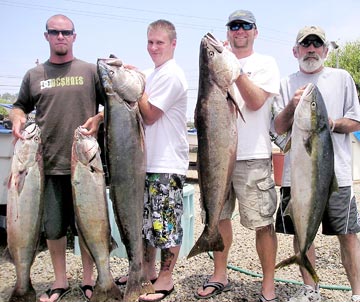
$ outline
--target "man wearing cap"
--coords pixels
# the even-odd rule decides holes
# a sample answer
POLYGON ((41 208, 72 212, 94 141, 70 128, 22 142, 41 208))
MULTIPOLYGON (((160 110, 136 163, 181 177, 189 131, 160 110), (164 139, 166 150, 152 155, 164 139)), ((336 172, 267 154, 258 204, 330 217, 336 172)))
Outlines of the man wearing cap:
POLYGON ((212 275, 194 295, 199 299, 207 298, 231 289, 231 285, 227 277, 227 262, 229 251, 232 241, 232 230, 231 219, 235 206, 235 196, 239 202, 240 221, 242 225, 256 231, 256 246, 262 269, 263 275, 262 288, 259 294, 259 301, 278 301, 275 294, 274 277, 274 272, 277 244, 273 215, 277 205, 275 186, 272 176, 272 167, 271 158, 272 148, 269 133, 271 117, 271 107, 273 96, 278 94, 280 81, 279 71, 275 60, 271 57, 256 53, 253 48, 254 42, 258 35, 258 31, 255 18, 251 11, 237 10, 230 15, 227 24, 227 38, 233 52, 239 60, 241 67, 240 75, 236 82, 236 98, 245 121, 238 119, 238 139, 237 160, 232 179, 232 193, 226 202, 220 218, 219 228, 225 245, 223 252, 214 252, 214 271, 212 275))
MULTIPOLYGON (((339 188, 339 191, 332 194, 323 218, 322 231, 324 235, 337 235, 340 243, 341 258, 351 286, 353 295, 351 301, 360 301, 360 244, 356 234, 360 231, 356 202, 352 187, 351 152, 351 143, 349 133, 360 129, 360 107, 354 82, 349 73, 344 70, 324 67, 324 61, 328 52, 328 43, 324 32, 319 26, 307 26, 299 31, 293 51, 294 56, 298 61, 300 70, 281 80, 280 96, 276 98, 274 105, 275 113, 275 129, 278 134, 283 134, 290 130, 292 125, 294 112, 304 90, 306 84, 313 83, 318 87, 323 97, 328 113, 334 149, 335 171, 339 188)), ((280 233, 294 234, 294 229, 290 217, 282 215, 290 199, 290 151, 285 157, 281 193, 281 201, 277 212, 276 223, 276 231, 280 233)), ((300 268, 301 273, 305 284, 299 290, 289 301, 295 302, 306 301, 321 301, 319 288, 305 269, 300 268)), ((315 248, 313 243, 308 252, 308 257, 315 268, 315 248)), ((294 250, 298 251, 297 241, 294 235, 294 250)))

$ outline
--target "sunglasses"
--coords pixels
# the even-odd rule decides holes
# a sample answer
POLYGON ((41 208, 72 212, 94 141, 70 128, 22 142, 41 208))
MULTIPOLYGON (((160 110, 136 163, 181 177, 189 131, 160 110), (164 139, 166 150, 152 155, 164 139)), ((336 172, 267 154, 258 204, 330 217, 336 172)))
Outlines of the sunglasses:
POLYGON ((234 24, 230 24, 229 27, 230 31, 237 31, 241 28, 246 31, 251 30, 255 27, 255 24, 251 23, 232 23, 234 24))
POLYGON ((73 35, 74 31, 75 30, 62 30, 48 29, 48 34, 54 36, 58 36, 61 32, 62 36, 67 37, 73 35))
POLYGON ((310 47, 311 44, 316 48, 322 47, 324 44, 325 43, 321 40, 317 39, 314 40, 310 39, 306 39, 299 43, 301 46, 306 48, 310 47))

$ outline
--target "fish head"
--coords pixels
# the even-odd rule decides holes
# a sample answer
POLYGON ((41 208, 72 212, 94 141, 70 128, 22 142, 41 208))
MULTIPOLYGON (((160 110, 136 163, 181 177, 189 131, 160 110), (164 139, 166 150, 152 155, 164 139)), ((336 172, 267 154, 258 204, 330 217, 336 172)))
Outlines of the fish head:
POLYGON ((74 155, 76 156, 77 160, 78 161, 79 161, 85 165, 87 165, 92 162, 95 158, 98 152, 100 153, 100 148, 98 143, 95 137, 91 135, 86 135, 82 133, 83 126, 82 128, 81 126, 76 129, 74 133, 73 148, 74 155))
POLYGON ((16 156, 19 163, 24 166, 30 166, 36 162, 39 149, 41 142, 41 131, 38 125, 34 123, 30 123, 22 132, 23 139, 19 139, 16 143, 14 149, 14 156, 16 156))
POLYGON ((123 63, 120 59, 116 58, 109 58, 105 59, 98 59, 97 65, 98 67, 98 73, 105 91, 107 95, 116 94, 122 99, 129 103, 136 102, 140 99, 143 94, 145 87, 145 75, 139 71, 126 66, 123 63))
POLYGON ((313 133, 323 131, 324 127, 328 127, 328 116, 325 104, 321 94, 319 90, 315 84, 311 83, 306 86, 306 87, 296 108, 294 115, 294 122, 297 123, 297 127, 302 130, 313 133))
POLYGON ((235 55, 226 47, 211 34, 207 33, 201 40, 200 51, 200 72, 202 68, 208 74, 210 79, 214 81, 219 87, 227 89, 230 87, 239 76, 241 67, 239 62, 235 55))

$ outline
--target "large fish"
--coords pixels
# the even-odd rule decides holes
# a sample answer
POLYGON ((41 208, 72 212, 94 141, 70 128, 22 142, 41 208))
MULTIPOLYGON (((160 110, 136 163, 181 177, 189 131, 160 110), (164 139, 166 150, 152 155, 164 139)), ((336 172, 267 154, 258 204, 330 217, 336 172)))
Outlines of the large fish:
POLYGON ((200 67, 198 97, 195 112, 195 119, 198 141, 198 166, 199 182, 201 198, 206 214, 205 226, 203 232, 190 252, 188 258, 207 251, 221 251, 225 248, 218 228, 219 218, 230 187, 231 179, 236 159, 237 141, 237 106, 234 100, 233 84, 240 74, 240 67, 239 62, 233 53, 226 48, 209 33, 202 38, 200 48, 199 69, 200 67))
POLYGON ((319 278, 314 268, 311 264, 306 254, 316 235, 321 222, 326 205, 333 191, 337 190, 337 183, 334 170, 334 151, 328 121, 328 116, 324 101, 320 92, 314 84, 308 84, 295 110, 291 136, 291 200, 285 211, 292 219, 298 240, 299 248, 299 253, 277 264, 276 269, 294 263, 296 263, 305 268, 309 272, 316 283, 319 283, 319 278))
POLYGON ((43 212, 43 188, 44 184, 43 165, 41 138, 41 132, 39 127, 33 123, 26 127, 22 132, 24 139, 17 140, 14 150, 11 167, 11 173, 8 184, 7 215, 7 241, 9 254, 15 266, 16 272, 16 284, 9 300, 11 302, 27 302, 36 301, 36 293, 32 285, 30 277, 30 270, 35 257, 38 244, 43 212))
POLYGON ((140 294, 154 292, 151 282, 144 277, 143 264, 143 245, 142 234, 144 199, 144 190, 146 169, 144 135, 140 113, 137 101, 141 98, 145 85, 145 79, 142 73, 126 68, 119 59, 111 58, 107 59, 98 59, 97 63, 99 76, 106 94, 105 111, 105 138, 107 165, 109 170, 110 186, 110 194, 113 205, 114 214, 122 240, 126 248, 129 264, 129 272, 123 301, 137 301, 140 294))
POLYGON ((84 242, 95 262, 98 274, 96 284, 90 301, 107 301, 120 300, 122 297, 122 293, 113 281, 113 277, 110 270, 111 235, 106 195, 106 189, 104 173, 102 163, 100 156, 100 147, 95 137, 86 135, 81 132, 81 126, 75 130, 72 148, 71 174, 74 205, 74 210, 76 218, 76 223, 79 235, 79 239, 84 242))

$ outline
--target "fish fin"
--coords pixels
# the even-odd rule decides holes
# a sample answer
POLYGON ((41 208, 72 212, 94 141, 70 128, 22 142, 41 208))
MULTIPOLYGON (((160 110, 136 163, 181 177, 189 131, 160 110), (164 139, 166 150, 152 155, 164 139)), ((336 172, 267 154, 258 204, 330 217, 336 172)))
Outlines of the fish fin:
POLYGON ((295 263, 300 263, 300 253, 298 253, 282 261, 275 266, 275 269, 284 268, 282 267, 288 266, 295 263))
POLYGON ((8 247, 7 246, 3 252, 3 256, 5 260, 9 262, 14 264, 14 263, 13 259, 11 255, 8 247))
POLYGON ((118 245, 115 239, 111 236, 110 241, 110 252, 111 252, 117 248, 118 248, 118 245))
POLYGON ((305 254, 302 260, 301 261, 300 265, 302 266, 308 271, 315 283, 315 284, 319 283, 320 280, 314 268, 311 263, 306 254, 305 254))
POLYGON ((227 100, 232 102, 235 107, 236 111, 237 112, 241 115, 240 116, 244 122, 245 123, 246 123, 242 113, 240 109, 238 104, 232 94, 231 91, 228 91, 227 94, 227 100))
POLYGON ((222 237, 218 230, 217 231, 214 235, 210 236, 208 227, 206 226, 203 232, 189 253, 187 257, 188 259, 201 253, 209 251, 223 251, 224 249, 224 245, 222 237))
POLYGON ((291 147, 291 137, 290 137, 287 142, 284 148, 283 152, 286 153, 290 151, 291 147))
POLYGON ((304 144, 306 152, 311 156, 312 150, 312 137, 311 135, 305 140, 304 144))
POLYGON ((291 200, 290 200, 284 211, 283 216, 291 216, 291 200))
POLYGON ((332 182, 330 188, 330 192, 329 199, 331 195, 334 192, 338 192, 339 188, 336 175, 335 176, 335 172, 332 179, 332 182))

